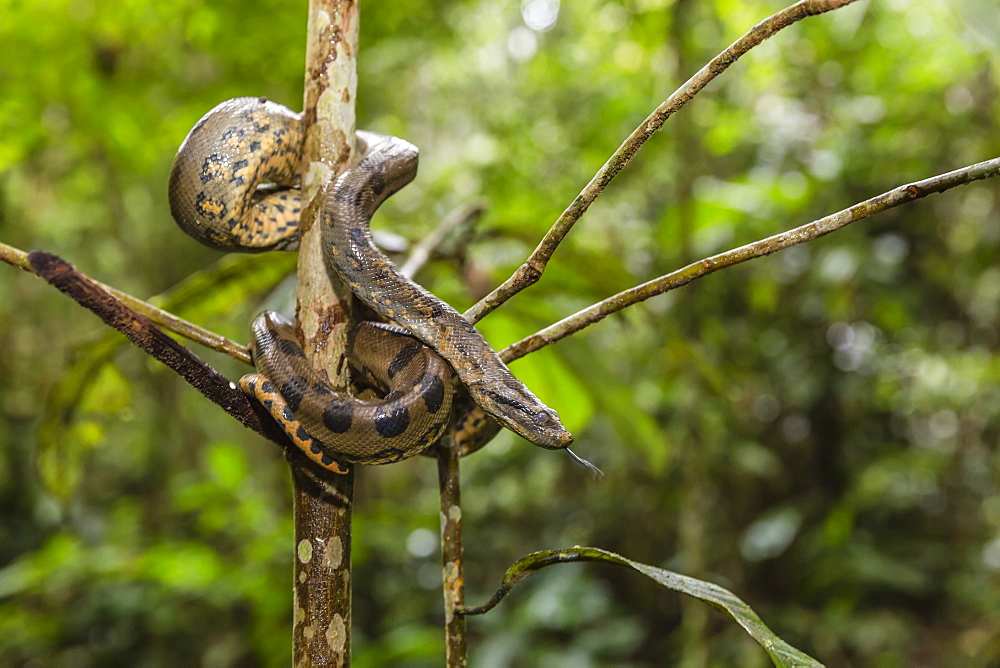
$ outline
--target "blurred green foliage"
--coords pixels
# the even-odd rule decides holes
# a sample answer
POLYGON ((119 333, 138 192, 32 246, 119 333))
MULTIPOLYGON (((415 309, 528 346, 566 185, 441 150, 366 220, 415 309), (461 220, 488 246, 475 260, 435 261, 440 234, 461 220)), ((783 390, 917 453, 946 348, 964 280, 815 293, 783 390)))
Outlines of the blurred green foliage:
MULTIPOLYGON (((468 602, 484 601, 509 563, 533 550, 587 543, 723 585, 741 596, 784 639, 833 665, 997 665, 1000 657, 1000 184, 988 180, 902 207, 802 247, 731 269, 616 316, 513 365, 577 434, 577 450, 609 473, 601 484, 564 458, 503 435, 463 467, 468 602)), ((292 539, 287 475, 279 451, 236 425, 170 373, 110 335, 92 316, 24 272, 0 269, 0 665, 286 665, 290 656, 292 539)), ((997 156, 1000 12, 994 0, 893 0, 856 5, 794 25, 749 54, 669 122, 590 210, 558 252, 541 282, 481 324, 498 348, 609 294, 702 257, 811 220, 903 183, 997 156)), ((180 233, 170 219, 164 193, 173 151, 199 116, 228 96, 261 95, 300 107, 306 9, 280 2, 0 1, 0 241, 59 253, 91 275, 140 297, 189 281, 165 300, 180 314, 238 339, 289 265, 287 256, 224 260, 180 233)), ((487 210, 463 264, 435 262, 420 279, 461 310, 510 273, 630 130, 712 55, 783 4, 770 1, 592 0, 414 2, 362 6, 358 125, 404 136, 423 149, 421 175, 386 205, 377 225, 417 240, 453 209, 481 198, 487 210)), ((737 626, 626 571, 571 565, 537 575, 485 618, 470 619, 472 665, 764 665, 768 659, 737 626)), ((355 665, 439 665, 443 657, 435 466, 421 458, 359 472, 355 527, 355 665)), ((233 378, 245 369, 207 351, 204 356, 233 378)))

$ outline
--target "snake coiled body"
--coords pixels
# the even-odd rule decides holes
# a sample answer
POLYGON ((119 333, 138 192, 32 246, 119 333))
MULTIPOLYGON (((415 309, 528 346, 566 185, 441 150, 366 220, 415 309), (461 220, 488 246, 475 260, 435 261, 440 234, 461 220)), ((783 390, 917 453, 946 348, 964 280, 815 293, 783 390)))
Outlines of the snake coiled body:
POLYGON ((239 383, 244 392, 255 397, 272 414, 292 440, 311 459, 327 468, 340 469, 334 455, 351 463, 379 464, 397 461, 420 452, 436 440, 447 425, 453 394, 448 365, 430 349, 395 328, 369 322, 358 323, 351 338, 347 354, 355 383, 380 391, 384 397, 365 399, 332 390, 322 375, 307 361, 292 326, 273 313, 264 312, 252 323, 251 350, 258 373, 244 375, 239 383))
MULTIPOLYGON (((406 333, 358 327, 350 352, 352 367, 373 371, 389 394, 375 404, 330 390, 321 376, 307 364, 291 329, 268 313, 257 318, 252 329, 252 349, 258 373, 245 376, 240 385, 263 403, 299 447, 320 464, 338 471, 337 462, 386 463, 416 454, 432 443, 446 425, 451 401, 450 366, 481 410, 531 442, 547 449, 566 448, 573 440, 556 415, 511 373, 478 331, 452 307, 398 273, 390 260, 375 247, 369 231, 370 218, 381 203, 413 179, 417 166, 417 147, 399 138, 359 131, 361 162, 338 177, 325 193, 322 214, 325 262, 364 303, 406 333), (406 355, 440 357, 448 364, 421 366, 420 381, 409 377, 396 387, 385 376, 402 349, 411 350, 406 355), (404 429, 378 430, 379 417, 404 404, 408 417, 404 429), (355 418, 344 430, 333 429, 324 415, 346 407, 355 418), (450 388, 436 411, 430 411, 430 386, 450 388), (422 341, 432 352, 405 334, 422 341)), ((301 167, 302 130, 299 115, 261 98, 240 98, 222 103, 203 117, 182 143, 172 168, 169 194, 172 213, 182 229, 215 249, 250 251, 297 248, 297 222, 302 200, 296 185, 301 167), (259 187, 268 181, 284 188, 259 187)))
POLYGON ((173 217, 188 234, 210 247, 227 251, 254 252, 298 248, 297 228, 301 204, 300 191, 296 188, 267 189, 258 187, 265 183, 289 186, 297 184, 301 167, 303 134, 300 116, 282 106, 261 98, 236 98, 222 103, 213 109, 196 124, 182 143, 174 160, 170 176, 168 198, 173 217))

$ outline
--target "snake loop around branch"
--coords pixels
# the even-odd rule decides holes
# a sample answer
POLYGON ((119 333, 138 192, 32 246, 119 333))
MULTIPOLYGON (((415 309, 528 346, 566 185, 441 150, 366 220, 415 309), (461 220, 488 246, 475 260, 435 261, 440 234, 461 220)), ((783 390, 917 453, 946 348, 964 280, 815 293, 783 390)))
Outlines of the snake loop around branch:
MULTIPOLYGON (((546 407, 506 366, 478 331, 452 307, 401 274, 371 240, 369 220, 384 200, 414 179, 417 167, 417 147, 397 137, 358 131, 360 161, 338 177, 325 191, 321 215, 325 262, 360 299, 395 328, 363 323, 356 328, 348 356, 355 373, 384 395, 379 399, 362 399, 332 390, 321 373, 309 365, 290 325, 271 312, 259 315, 252 327, 252 348, 258 372, 243 377, 241 387, 260 401, 311 459, 333 470, 344 470, 340 463, 388 463, 419 453, 438 437, 447 424, 452 398, 451 372, 455 374, 483 412, 536 445, 551 449, 566 449, 573 439, 553 409, 546 407)), ((217 249, 248 252, 297 248, 297 221, 303 205, 297 183, 302 167, 302 116, 263 98, 237 98, 219 104, 196 124, 180 147, 171 170, 169 196, 172 214, 180 226, 199 241, 217 249)))

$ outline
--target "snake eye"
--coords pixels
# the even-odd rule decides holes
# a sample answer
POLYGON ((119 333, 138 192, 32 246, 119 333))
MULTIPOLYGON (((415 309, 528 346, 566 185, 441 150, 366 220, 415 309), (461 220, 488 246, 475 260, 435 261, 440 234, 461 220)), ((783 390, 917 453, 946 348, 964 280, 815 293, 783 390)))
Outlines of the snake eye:
POLYGON ((537 426, 543 426, 548 425, 551 421, 551 416, 547 413, 543 411, 538 411, 540 412, 535 413, 534 420, 537 426))

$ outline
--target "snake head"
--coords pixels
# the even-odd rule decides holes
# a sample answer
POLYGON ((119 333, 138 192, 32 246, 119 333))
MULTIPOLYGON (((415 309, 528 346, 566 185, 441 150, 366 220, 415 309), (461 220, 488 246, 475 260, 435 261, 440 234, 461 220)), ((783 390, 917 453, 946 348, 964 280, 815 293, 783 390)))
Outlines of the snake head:
MULTIPOLYGON (((562 424, 557 412, 546 406, 524 386, 514 387, 506 384, 498 387, 484 386, 480 396, 486 398, 491 405, 488 412, 503 425, 537 446, 548 449, 562 449, 567 447, 573 442, 573 437, 562 424)), ((470 388, 475 396, 474 388, 470 388)))
POLYGON ((520 434, 525 438, 537 445, 550 449, 558 449, 567 448, 573 441, 573 436, 562 424, 557 412, 550 408, 542 406, 542 410, 535 411, 533 428, 526 430, 528 434, 520 434))

